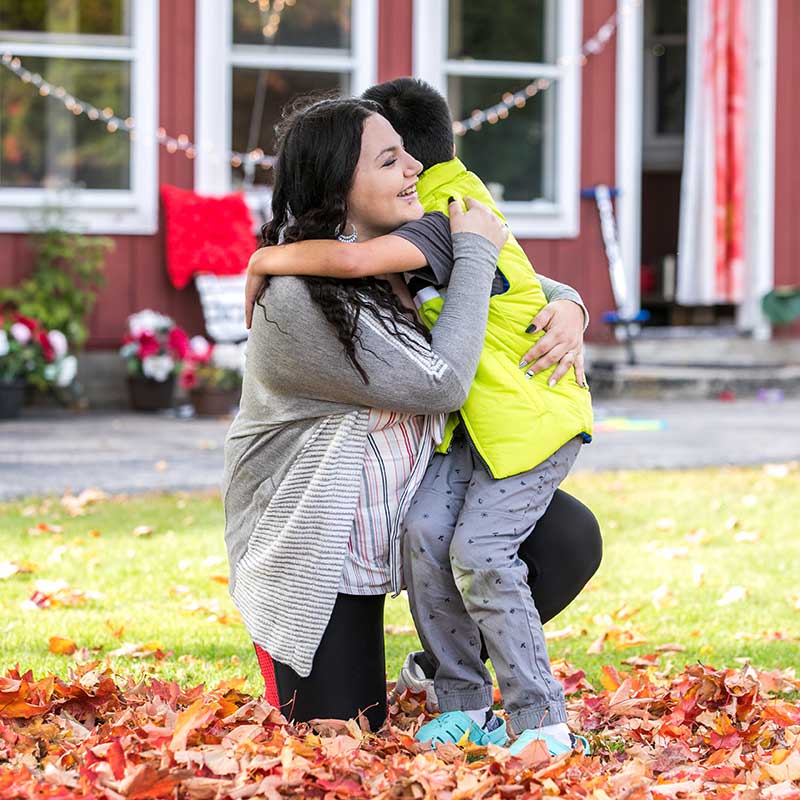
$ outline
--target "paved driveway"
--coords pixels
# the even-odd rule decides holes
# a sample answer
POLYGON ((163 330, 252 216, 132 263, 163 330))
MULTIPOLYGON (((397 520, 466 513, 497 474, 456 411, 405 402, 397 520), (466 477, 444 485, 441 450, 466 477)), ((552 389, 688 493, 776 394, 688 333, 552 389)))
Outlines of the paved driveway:
MULTIPOLYGON (((34 412, 14 421, 0 421, 0 498, 59 493, 93 487, 112 493, 215 488, 219 483, 223 462, 222 445, 230 419, 193 419, 125 413, 98 413, 34 412)), ((776 403, 703 401, 661 403, 645 401, 599 403, 596 412, 600 422, 594 443, 583 450, 575 470, 674 468, 734 464, 754 464, 800 460, 800 399, 776 403)))

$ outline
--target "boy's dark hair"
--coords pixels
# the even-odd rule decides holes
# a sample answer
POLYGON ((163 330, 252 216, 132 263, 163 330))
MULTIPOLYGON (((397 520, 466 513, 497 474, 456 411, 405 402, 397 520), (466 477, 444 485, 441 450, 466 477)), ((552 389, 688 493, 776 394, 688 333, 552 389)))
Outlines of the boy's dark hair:
POLYGON ((403 139, 405 150, 422 163, 424 171, 436 164, 449 161, 453 158, 454 138, 450 110, 444 97, 428 83, 414 78, 402 77, 370 87, 364 92, 362 97, 379 105, 382 113, 403 139))

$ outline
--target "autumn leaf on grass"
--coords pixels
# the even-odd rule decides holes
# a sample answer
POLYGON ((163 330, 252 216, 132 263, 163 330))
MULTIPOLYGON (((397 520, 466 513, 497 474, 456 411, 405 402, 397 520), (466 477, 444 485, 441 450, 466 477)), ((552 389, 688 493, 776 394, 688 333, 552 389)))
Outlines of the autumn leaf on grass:
POLYGON ((76 496, 70 493, 66 493, 61 499, 61 504, 70 516, 74 517, 84 515, 89 507, 108 499, 108 495, 100 490, 93 488, 88 488, 76 496))
POLYGON ((122 657, 138 659, 151 657, 157 660, 164 660, 167 655, 162 649, 160 642, 151 641, 146 643, 124 643, 118 648, 108 653, 109 656, 116 657, 122 657))
POLYGON ((100 593, 72 588, 64 580, 39 580, 34 583, 34 590, 30 597, 21 603, 20 607, 27 610, 36 609, 47 609, 62 606, 68 606, 72 607, 81 605, 89 601, 103 598, 100 593))
POLYGON ((140 525, 135 527, 132 531, 132 535, 138 537, 146 537, 152 535, 154 529, 150 526, 144 525, 140 525))
POLYGON ((33 572, 37 569, 36 565, 28 561, 5 561, 0 563, 0 580, 4 580, 17 574, 28 574, 33 572))
POLYGON ((612 626, 604 631, 587 649, 587 654, 598 654, 604 651, 606 644, 610 644, 616 649, 622 649, 642 644, 647 642, 646 637, 639 631, 632 627, 621 628, 617 626, 612 626))
POLYGON ((125 624, 118 625, 114 624, 111 620, 107 619, 104 622, 105 625, 109 630, 112 636, 117 639, 121 638, 124 633, 125 629, 125 624))
POLYGON ((76 651, 77 647, 76 643, 70 639, 57 636, 51 636, 49 639, 49 643, 48 647, 49 651, 55 654, 71 655, 76 651))
POLYGON ((40 522, 36 526, 28 528, 28 534, 32 536, 37 536, 48 533, 58 534, 63 533, 63 527, 56 525, 51 525, 44 522, 40 522))
POLYGON ((734 536, 734 540, 739 543, 752 543, 760 540, 761 536, 760 532, 754 531, 739 531, 734 536))
POLYGON ((9 670, 5 677, 0 677, 0 718, 22 718, 27 719, 44 714, 50 709, 50 700, 55 684, 54 678, 50 676, 35 682, 30 670, 21 676, 17 670, 9 670))
POLYGON ((223 585, 228 585, 229 581, 229 577, 227 575, 217 574, 208 575, 210 580, 223 585))
POLYGON ((733 586, 725 592, 725 593, 717 602, 717 606, 726 606, 743 600, 747 597, 748 593, 744 587, 738 586, 733 586))
POLYGON ((555 630, 545 630, 545 639, 548 641, 553 641, 566 639, 581 635, 583 632, 577 629, 572 625, 568 625, 567 627, 555 630))
POLYGON ((416 629, 411 626, 405 626, 399 625, 387 624, 383 626, 385 634, 390 635, 412 635, 416 634, 416 629))
POLYGON ((219 702, 214 698, 200 697, 187 708, 178 714, 174 732, 168 748, 173 752, 185 749, 189 735, 196 730, 206 727, 211 721, 215 719, 216 713, 220 708, 219 702))

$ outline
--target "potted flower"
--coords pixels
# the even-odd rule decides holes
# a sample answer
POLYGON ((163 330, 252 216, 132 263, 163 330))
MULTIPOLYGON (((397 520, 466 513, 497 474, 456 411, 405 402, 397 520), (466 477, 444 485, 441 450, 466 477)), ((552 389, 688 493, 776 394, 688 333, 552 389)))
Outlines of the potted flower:
POLYGON ((55 330, 48 331, 38 320, 15 313, 0 316, 0 419, 17 417, 24 403, 26 388, 30 386, 40 390, 63 389, 71 385, 77 373, 77 359, 68 353, 67 339, 61 331, 55 330))
POLYGON ((218 416, 228 414, 238 403, 241 391, 244 350, 244 345, 226 344, 211 345, 203 336, 194 336, 190 341, 186 360, 181 376, 181 386, 188 391, 197 416, 218 416))
POLYGON ((124 338, 120 353, 126 361, 131 405, 135 410, 154 411, 172 408, 174 401, 175 379, 180 374, 189 346, 187 334, 168 316, 147 309, 130 316, 128 320, 128 332, 124 338))

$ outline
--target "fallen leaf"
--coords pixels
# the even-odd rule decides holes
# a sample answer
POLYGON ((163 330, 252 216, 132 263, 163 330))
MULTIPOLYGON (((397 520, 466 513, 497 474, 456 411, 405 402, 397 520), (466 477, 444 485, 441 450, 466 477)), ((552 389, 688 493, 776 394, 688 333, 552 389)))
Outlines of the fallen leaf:
POLYGON ((56 636, 49 637, 49 643, 48 647, 50 652, 57 654, 71 655, 76 651, 77 647, 76 643, 69 639, 56 636))
POLYGON ((738 586, 732 586, 717 602, 717 606, 726 606, 743 600, 747 597, 748 593, 744 587, 738 586))
POLYGON ((65 494, 61 499, 61 504, 70 516, 77 516, 85 514, 88 508, 108 499, 108 495, 100 490, 92 488, 88 488, 76 496, 69 493, 65 494))
POLYGON ((132 535, 138 537, 145 537, 150 536, 153 532, 153 527, 146 525, 140 525, 135 527, 132 531, 132 535))

